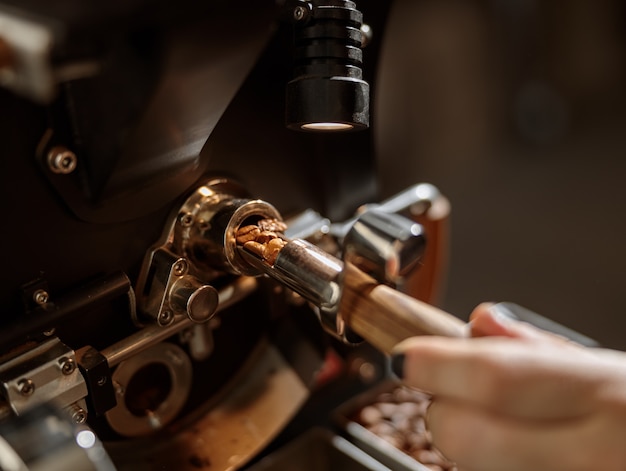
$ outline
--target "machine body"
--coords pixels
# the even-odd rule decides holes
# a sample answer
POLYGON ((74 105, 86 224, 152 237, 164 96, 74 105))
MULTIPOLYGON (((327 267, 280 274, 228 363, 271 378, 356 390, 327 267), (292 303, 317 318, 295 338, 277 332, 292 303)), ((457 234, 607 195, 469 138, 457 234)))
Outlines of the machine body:
MULTIPOLYGON (((0 411, 3 423, 29 428, 53 414, 42 406, 62 411, 71 424, 63 440, 88 428, 99 438, 81 450, 107 450, 118 469, 188 468, 235 469, 243 466, 286 426, 310 395, 331 339, 320 326, 352 344, 363 339, 350 329, 340 306, 346 290, 344 264, 357 264, 379 285, 402 290, 411 260, 424 249, 381 236, 381 219, 401 214, 414 224, 443 199, 431 185, 420 185, 387 202, 378 202, 371 129, 345 134, 295 133, 285 127, 286 91, 294 70, 294 36, 305 34, 293 20, 294 10, 304 2, 259 1, 219 2, 111 1, 96 10, 81 1, 0 1, 0 189, 5 267, 0 284, 0 411), (259 262, 235 243, 237 230, 263 220, 285 222, 284 243, 273 266, 259 269, 259 262), (382 249, 365 248, 359 228, 378 234, 382 249)), ((348 71, 347 86, 374 92, 376 64, 389 4, 365 0, 361 2, 315 1, 312 8, 330 7, 317 20, 337 20, 351 35, 343 50, 351 56, 330 71, 348 71), (361 38, 354 37, 363 18, 376 34, 360 55, 361 38)), ((40 463, 63 467, 78 449, 69 445, 61 455, 42 454, 40 463)), ((94 460, 94 469, 106 469, 112 462, 94 460)), ((311 23, 316 35, 328 27, 311 23)), ((357 125, 365 128, 365 107, 357 125)), ((331 52, 339 54, 333 38, 331 52)))

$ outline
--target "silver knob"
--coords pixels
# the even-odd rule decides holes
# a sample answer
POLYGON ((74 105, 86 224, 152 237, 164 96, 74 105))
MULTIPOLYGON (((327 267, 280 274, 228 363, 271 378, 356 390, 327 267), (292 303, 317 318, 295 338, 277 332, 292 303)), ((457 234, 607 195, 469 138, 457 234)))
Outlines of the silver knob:
POLYGON ((192 322, 199 323, 207 322, 215 313, 218 305, 218 293, 216 289, 208 285, 205 285, 192 275, 185 275, 176 281, 171 288, 170 297, 170 304, 175 312, 180 313, 185 313, 192 322))

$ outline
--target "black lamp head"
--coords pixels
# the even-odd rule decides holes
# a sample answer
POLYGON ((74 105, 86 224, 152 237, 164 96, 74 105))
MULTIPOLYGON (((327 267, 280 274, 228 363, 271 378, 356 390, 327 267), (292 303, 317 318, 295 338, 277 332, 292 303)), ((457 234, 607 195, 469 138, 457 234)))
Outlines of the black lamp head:
POLYGON ((357 10, 354 2, 347 0, 301 0, 293 4, 295 56, 294 77, 287 85, 286 108, 286 124, 289 129, 304 131, 337 131, 360 130, 369 128, 369 85, 362 77, 362 13, 357 10))

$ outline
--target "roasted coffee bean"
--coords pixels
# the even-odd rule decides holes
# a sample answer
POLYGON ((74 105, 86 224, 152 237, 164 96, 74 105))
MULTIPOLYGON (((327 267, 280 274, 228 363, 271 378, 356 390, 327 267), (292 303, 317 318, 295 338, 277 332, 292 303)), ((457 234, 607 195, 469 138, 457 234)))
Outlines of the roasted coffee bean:
POLYGON ((422 432, 426 432, 426 426, 425 419, 422 416, 414 417, 414 418, 412 422, 412 429, 417 432, 422 433, 422 432))
POLYGON ((279 253, 286 244, 286 242, 280 238, 276 238, 268 241, 268 242, 265 246, 264 257, 270 265, 274 265, 279 253))
POLYGON ((425 449, 430 447, 431 445, 430 435, 424 432, 420 433, 411 431, 406 434, 406 442, 408 449, 408 451, 412 454, 419 450, 425 449))
POLYGON ((399 414, 410 417, 417 417, 421 416, 422 409, 419 404, 414 402, 407 401, 405 402, 400 402, 396 407, 394 414, 399 414))
POLYGON ((408 433, 412 430, 413 426, 413 421, 411 417, 406 415, 395 412, 390 418, 390 421, 394 426, 398 430, 404 433, 408 433))
POLYGON ((269 231, 260 231, 257 236, 256 235, 255 241, 262 244, 265 244, 272 240, 277 238, 278 236, 275 232, 269 231))
POLYGON ((251 241, 255 241, 261 232, 261 230, 258 226, 254 225, 246 225, 248 226, 240 227, 237 231, 235 237, 237 244, 243 245, 247 242, 251 241))
POLYGON ((283 232, 287 229, 287 225, 283 222, 275 219, 262 219, 257 222, 257 226, 263 231, 283 232))
POLYGON ((242 245, 248 250, 258 256, 264 261, 273 266, 277 258, 280 251, 287 243, 279 233, 286 229, 286 225, 279 221, 271 219, 262 219, 255 225, 249 225, 239 228, 235 235, 237 244, 242 245))
POLYGON ((404 447, 404 438, 402 434, 398 431, 392 425, 385 421, 383 421, 372 425, 371 427, 368 427, 369 430, 380 438, 391 444, 395 447, 401 449, 404 447))
POLYGON ((360 423, 367 426, 372 424, 377 423, 383 420, 382 414, 378 408, 373 406, 366 406, 360 411, 358 419, 360 423))
POLYGON ((396 448, 401 449, 403 448, 404 444, 404 439, 401 433, 393 433, 391 434, 385 435, 381 435, 380 438, 381 438, 396 448))
POLYGON ((392 403, 383 402, 379 402, 373 405, 378 408, 381 412, 382 416, 386 419, 390 419, 394 414, 396 410, 397 406, 396 404, 392 403))
POLYGON ((433 447, 430 433, 426 428, 425 417, 430 401, 430 396, 420 391, 399 386, 392 391, 379 394, 372 403, 361 408, 354 416, 355 421, 380 438, 392 444, 397 448, 426 466, 432 471, 457 471, 452 462, 447 461, 440 452, 433 447))
POLYGON ((264 257, 265 246, 255 241, 247 241, 243 246, 245 249, 255 254, 261 258, 263 259, 264 257))
POLYGON ((433 449, 423 449, 425 450, 420 450, 415 453, 415 456, 417 460, 424 464, 433 464, 441 466, 447 466, 447 461, 440 453, 433 449))

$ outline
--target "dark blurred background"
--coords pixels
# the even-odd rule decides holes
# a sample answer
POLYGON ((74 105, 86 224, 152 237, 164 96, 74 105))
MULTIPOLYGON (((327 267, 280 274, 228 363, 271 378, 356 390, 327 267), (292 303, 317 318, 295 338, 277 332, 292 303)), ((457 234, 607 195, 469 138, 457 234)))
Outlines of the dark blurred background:
POLYGON ((449 274, 440 305, 464 319, 480 301, 514 301, 583 333, 609 347, 626 349, 626 68, 626 3, 621 0, 528 1, 396 0, 390 16, 374 109, 382 191, 386 197, 414 183, 423 181, 435 184, 452 202, 449 274))

